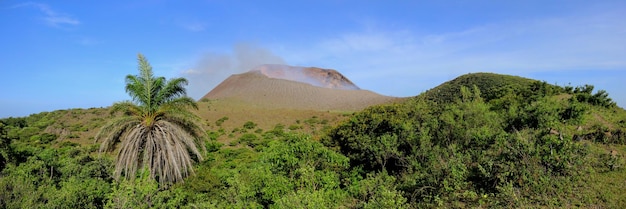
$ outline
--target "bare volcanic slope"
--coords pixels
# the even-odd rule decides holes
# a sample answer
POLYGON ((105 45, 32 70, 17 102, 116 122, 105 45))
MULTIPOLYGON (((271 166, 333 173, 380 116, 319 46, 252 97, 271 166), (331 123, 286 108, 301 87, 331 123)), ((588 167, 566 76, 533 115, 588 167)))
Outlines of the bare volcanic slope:
POLYGON ((369 91, 360 89, 344 76, 334 70, 315 68, 306 68, 281 65, 263 65, 245 73, 232 75, 203 97, 212 100, 233 100, 246 103, 258 107, 266 108, 324 110, 353 111, 360 110, 372 105, 392 102, 398 98, 385 96, 369 91))
POLYGON ((307 83, 314 86, 337 89, 358 90, 360 89, 348 79, 337 71, 330 69, 325 69, 313 67, 306 68, 283 65, 263 65, 250 70, 253 72, 258 72, 270 78, 284 79, 298 82, 307 83))

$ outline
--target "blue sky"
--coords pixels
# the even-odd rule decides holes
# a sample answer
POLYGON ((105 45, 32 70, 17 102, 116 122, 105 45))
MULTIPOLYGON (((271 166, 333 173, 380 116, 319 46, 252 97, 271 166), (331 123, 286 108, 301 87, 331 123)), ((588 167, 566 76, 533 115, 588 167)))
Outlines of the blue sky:
POLYGON ((136 54, 141 53, 147 57, 159 76, 189 78, 189 95, 198 99, 231 74, 244 72, 259 64, 283 64, 329 68, 339 70, 361 88, 392 96, 413 96, 463 74, 474 72, 491 72, 523 76, 561 85, 595 84, 596 89, 605 89, 622 108, 626 104, 626 1, 494 1, 344 1, 184 1, 147 0, 141 1, 0 1, 0 26, 2 33, 0 40, 0 117, 23 116, 44 111, 74 108, 105 107, 115 102, 130 99, 124 91, 124 76, 137 73, 136 54))

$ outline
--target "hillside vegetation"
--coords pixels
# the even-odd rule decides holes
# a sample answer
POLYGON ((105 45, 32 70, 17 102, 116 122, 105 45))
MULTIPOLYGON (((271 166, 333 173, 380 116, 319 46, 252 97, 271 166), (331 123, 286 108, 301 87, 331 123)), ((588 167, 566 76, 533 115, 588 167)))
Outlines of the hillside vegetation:
POLYGON ((624 188, 626 174, 623 169, 626 122, 626 112, 612 103, 603 90, 592 95, 593 86, 573 87, 560 87, 537 81, 516 77, 491 74, 469 74, 443 84, 403 104, 373 107, 357 114, 351 119, 332 130, 321 142, 350 158, 351 167, 359 169, 363 176, 374 175, 391 175, 394 179, 394 187, 410 207, 532 207, 623 207, 625 203, 620 188, 624 188), (456 93, 449 89, 460 89, 456 93), (482 94, 481 89, 488 89, 482 94))
POLYGON ((139 173, 135 179, 118 181, 113 180, 113 156, 99 155, 92 137, 106 121, 116 117, 103 108, 64 110, 35 114, 28 117, 0 119, 0 208, 425 208, 501 207, 505 208, 570 207, 626 208, 626 171, 624 167, 626 151, 626 111, 616 106, 604 91, 594 91, 593 86, 563 87, 520 77, 483 73, 462 76, 400 103, 374 106, 358 112, 346 112, 276 109, 250 106, 232 101, 206 100, 198 103, 198 115, 204 120, 209 140, 205 144, 208 152, 201 162, 195 165, 195 174, 170 187, 162 187, 146 173, 139 173))

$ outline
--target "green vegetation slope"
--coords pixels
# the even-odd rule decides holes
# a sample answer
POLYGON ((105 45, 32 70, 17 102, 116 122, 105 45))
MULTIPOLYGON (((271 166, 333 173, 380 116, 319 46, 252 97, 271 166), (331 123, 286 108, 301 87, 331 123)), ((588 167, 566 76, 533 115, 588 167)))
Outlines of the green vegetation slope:
POLYGON ((196 174, 168 188, 161 187, 145 173, 141 173, 133 180, 113 181, 113 156, 97 155, 98 144, 92 143, 95 132, 105 121, 118 116, 108 114, 108 109, 64 110, 36 114, 22 118, 0 119, 0 208, 322 208, 456 208, 479 207, 533 208, 575 207, 626 208, 624 157, 626 153, 626 111, 616 106, 604 91, 594 91, 593 86, 561 87, 534 80, 512 76, 480 73, 465 75, 401 103, 376 106, 354 113, 326 111, 325 112, 269 109, 215 100, 200 102, 198 114, 204 121, 210 139, 205 144, 208 152, 194 168, 196 174))

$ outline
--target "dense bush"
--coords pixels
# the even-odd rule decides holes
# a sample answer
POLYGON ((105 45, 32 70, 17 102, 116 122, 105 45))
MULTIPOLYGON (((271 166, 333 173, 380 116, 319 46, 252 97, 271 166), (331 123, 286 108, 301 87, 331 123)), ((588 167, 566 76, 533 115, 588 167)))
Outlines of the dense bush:
POLYGON ((40 149, 31 156, 24 162, 18 165, 12 164, 3 171, 0 180, 0 207, 5 208, 103 208, 105 195, 110 192, 110 184, 112 180, 109 175, 110 161, 95 160, 81 148, 67 147, 60 149, 40 149))
MULTIPOLYGON (((434 105, 429 101, 418 98, 404 104, 373 107, 357 114, 351 119, 332 130, 321 142, 348 156, 352 167, 362 167, 364 176, 382 172, 395 176, 396 186, 411 205, 430 207, 434 206, 457 207, 492 205, 515 207, 521 200, 541 204, 552 204, 550 195, 564 194, 563 188, 577 186, 577 179, 589 169, 587 158, 589 149, 572 140, 572 134, 555 131, 566 126, 568 120, 579 121, 585 111, 574 102, 562 101, 549 98, 553 93, 546 91, 543 97, 538 97, 532 102, 516 101, 522 111, 511 113, 495 108, 481 98, 479 87, 470 88, 461 87, 461 96, 456 102, 434 105)), ((539 83, 538 89, 545 88, 539 83)))

